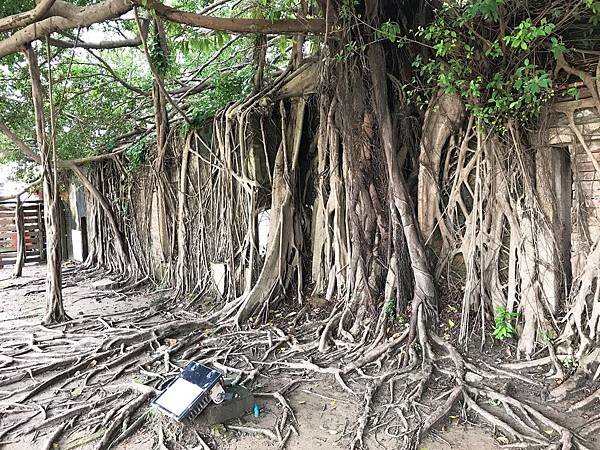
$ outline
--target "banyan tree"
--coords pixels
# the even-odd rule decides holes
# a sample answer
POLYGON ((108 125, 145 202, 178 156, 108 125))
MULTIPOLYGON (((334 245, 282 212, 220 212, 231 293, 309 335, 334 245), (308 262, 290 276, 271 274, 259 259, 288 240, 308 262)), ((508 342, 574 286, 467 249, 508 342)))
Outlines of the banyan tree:
MULTIPOLYGON (((47 324, 68 320, 61 295, 58 205, 61 186, 72 184, 86 191, 87 269, 103 271, 129 290, 155 285, 170 291, 162 307, 190 315, 126 335, 106 338, 87 358, 115 368, 126 361, 118 346, 137 359, 149 346, 148 336, 182 338, 170 353, 179 359, 204 358, 247 384, 272 369, 293 376, 309 373, 330 377, 362 406, 349 443, 354 448, 365 448, 369 432, 385 419, 398 425, 397 446, 411 448, 452 412, 464 408, 477 422, 488 423, 522 448, 589 448, 585 438, 597 429, 593 423, 579 431, 497 385, 500 379, 536 383, 523 371, 544 372, 551 400, 571 400, 573 411, 591 406, 599 391, 578 398, 576 388, 599 375, 600 265, 600 65, 598 39, 600 4, 596 0, 554 2, 499 0, 443 2, 377 0, 217 1, 102 0, 90 1, 41 0, 0 5, 0 64, 8 80, 0 94, 0 148, 8 157, 41 167, 48 236, 47 324), (254 336, 246 345, 262 350, 261 363, 193 350, 198 342, 214 339, 213 331, 225 332, 234 347, 236 332, 254 336), (519 360, 495 365, 479 360, 481 349, 491 347, 519 360), (389 386, 391 401, 382 400, 383 387, 389 386), (294 318, 280 326, 282 311, 294 318)), ((152 393, 144 390, 126 405, 103 436, 98 448, 109 448, 126 416, 132 418, 152 393)), ((283 399, 285 415, 277 438, 284 447, 294 425, 283 399)), ((99 369, 73 361, 65 368, 68 378, 80 370, 96 376, 99 369)), ((39 384, 34 393, 52 384, 39 384)))

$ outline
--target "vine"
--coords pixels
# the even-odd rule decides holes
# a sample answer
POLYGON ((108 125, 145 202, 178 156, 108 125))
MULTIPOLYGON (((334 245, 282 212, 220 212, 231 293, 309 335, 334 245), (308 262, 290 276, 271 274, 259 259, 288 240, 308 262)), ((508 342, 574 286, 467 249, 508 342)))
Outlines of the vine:
MULTIPOLYGON (((550 37, 556 26, 544 16, 537 20, 525 19, 518 23, 511 32, 504 36, 500 33, 489 32, 489 25, 500 26, 500 7, 504 2, 500 0, 482 0, 467 7, 461 12, 450 6, 442 8, 437 19, 429 26, 419 28, 414 36, 433 49, 433 55, 428 59, 416 58, 413 66, 419 77, 426 81, 429 90, 438 85, 446 94, 460 94, 468 111, 472 113, 482 127, 506 132, 506 124, 510 121, 525 123, 538 115, 542 107, 554 94, 551 71, 545 61, 532 60, 528 56, 535 47, 540 46, 544 38, 550 37), (481 33, 488 29, 488 34, 496 34, 495 38, 487 39, 476 29, 482 18, 487 27, 481 33), (464 61, 474 61, 474 64, 464 64, 464 61)), ((565 49, 560 36, 553 36, 552 54, 558 57, 565 49)))

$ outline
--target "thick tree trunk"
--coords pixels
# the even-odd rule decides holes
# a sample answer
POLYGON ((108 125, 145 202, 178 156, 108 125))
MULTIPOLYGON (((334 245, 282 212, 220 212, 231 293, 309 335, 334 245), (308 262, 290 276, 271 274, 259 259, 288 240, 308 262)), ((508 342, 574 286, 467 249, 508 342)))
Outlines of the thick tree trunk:
POLYGON ((36 54, 31 47, 27 47, 24 52, 28 63, 32 86, 32 95, 35 117, 36 135, 40 159, 42 164, 43 192, 45 212, 47 266, 46 291, 46 309, 43 321, 46 324, 60 322, 68 319, 63 307, 62 288, 62 273, 61 269, 62 253, 60 238, 60 218, 58 188, 56 177, 56 164, 52 160, 45 134, 45 120, 43 95, 40 72, 36 54))
POLYGON ((296 209, 294 205, 301 134, 303 126, 306 101, 301 98, 292 100, 289 123, 282 139, 282 143, 278 152, 274 169, 271 214, 269 236, 269 243, 263 267, 255 285, 251 291, 244 295, 242 305, 236 316, 236 322, 245 322, 257 309, 266 306, 277 294, 281 294, 287 285, 294 267, 299 264, 299 256, 293 254, 299 251, 296 243, 297 233, 295 222, 296 209))
POLYGON ((25 250, 24 227, 24 222, 22 204, 20 197, 20 195, 16 196, 15 216, 15 220, 17 239, 17 252, 15 265, 14 270, 14 277, 21 277, 25 258, 25 250))
POLYGON ((421 234, 426 241, 430 239, 438 222, 443 227, 443 221, 436 222, 440 216, 439 173, 443 150, 450 137, 456 133, 464 117, 464 108, 460 96, 456 94, 452 95, 440 93, 428 107, 423 128, 419 161, 418 200, 418 217, 421 234))
POLYGON ((393 206, 397 209, 401 220, 410 258, 414 276, 414 290, 411 311, 411 332, 408 340, 414 339, 416 332, 416 323, 419 311, 424 307, 429 314, 437 312, 435 283, 429 268, 424 247, 420 236, 416 218, 406 182, 397 161, 397 142, 396 135, 393 131, 391 117, 388 104, 387 81, 385 74, 385 56, 381 43, 375 43, 370 46, 367 52, 373 87, 372 102, 379 126, 381 144, 384 148, 389 179, 393 206))

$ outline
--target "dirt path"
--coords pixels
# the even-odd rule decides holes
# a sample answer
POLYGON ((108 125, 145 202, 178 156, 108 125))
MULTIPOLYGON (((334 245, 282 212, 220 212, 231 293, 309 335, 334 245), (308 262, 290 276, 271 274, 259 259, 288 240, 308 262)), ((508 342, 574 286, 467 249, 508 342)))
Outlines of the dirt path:
MULTIPOLYGON (((83 328, 71 329, 69 325, 55 328, 65 335, 73 334, 69 343, 45 341, 47 330, 39 326, 44 304, 44 267, 26 267, 23 278, 17 280, 10 278, 10 270, 0 270, 0 350, 12 349, 13 354, 20 354, 19 348, 42 346, 39 357, 45 355, 44 350, 56 345, 67 353, 75 354, 98 337, 159 324, 164 320, 173 318, 173 312, 159 310, 167 292, 152 288, 140 293, 126 295, 110 290, 98 290, 92 285, 103 278, 103 274, 83 272, 78 266, 66 267, 64 296, 66 312, 83 328), (131 328, 123 318, 132 310, 144 311, 145 318, 131 328)), ((312 376, 296 386, 286 397, 295 415, 295 428, 299 434, 291 434, 286 449, 345 449, 349 447, 362 406, 361 400, 342 390, 332 377, 312 376)), ((34 414, 54 417, 58 398, 75 407, 106 396, 104 389, 113 382, 112 369, 99 373, 95 384, 97 391, 83 395, 85 386, 75 372, 74 382, 57 383, 37 397, 33 407, 18 403, 11 405, 18 397, 58 372, 29 376, 7 386, 2 386, 4 368, 0 360, 0 432, 34 414)), ((212 449, 248 449, 277 448, 277 443, 257 434, 248 434, 217 427, 203 427, 201 415, 195 427, 180 428, 152 411, 150 420, 127 440, 113 448, 135 450, 158 448, 163 450, 159 442, 161 434, 166 443, 173 436, 186 435, 189 443, 168 448, 193 448, 194 434, 199 433, 212 449)), ((466 424, 464 412, 457 412, 450 418, 450 424, 434 432, 421 444, 420 448, 430 450, 461 449, 486 450, 500 448, 502 437, 481 426, 466 424)), ((77 419, 91 424, 85 431, 65 432, 60 441, 60 449, 94 449, 102 433, 101 420, 91 410, 77 419), (85 442, 89 437, 96 437, 93 441, 85 442)), ((262 411, 258 418, 250 414, 233 423, 242 426, 275 430, 282 413, 281 405, 275 400, 260 397, 257 401, 262 411)), ((4 449, 17 450, 41 448, 52 428, 46 428, 37 433, 24 435, 10 434, 0 439, 4 449)), ((392 423, 370 423, 373 430, 365 441, 368 448, 398 448, 398 440, 392 436, 398 433, 392 423)), ((141 377, 137 362, 159 350, 149 346, 147 353, 141 353, 126 364, 118 379, 121 384, 145 382, 153 377, 141 377)), ((293 380, 285 375, 266 375, 260 374, 249 387, 256 392, 275 392, 293 380)), ((558 417, 567 407, 559 404, 546 410, 558 417)), ((573 418, 575 424, 583 423, 585 416, 573 418)), ((378 395, 389 395, 384 388, 378 395)), ((593 441, 589 448, 600 448, 593 441)), ((177 365, 169 373, 177 373, 177 365)), ((426 407, 423 412, 432 413, 426 407)))

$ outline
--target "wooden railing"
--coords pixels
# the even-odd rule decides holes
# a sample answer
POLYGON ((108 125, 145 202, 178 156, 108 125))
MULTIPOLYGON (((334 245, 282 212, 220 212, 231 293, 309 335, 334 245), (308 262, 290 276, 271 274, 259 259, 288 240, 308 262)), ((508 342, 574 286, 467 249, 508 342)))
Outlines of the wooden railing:
POLYGON ((22 241, 24 245, 24 263, 45 261, 45 235, 43 202, 34 200, 20 202, 14 201, 0 201, 0 268, 17 263, 19 246, 22 241))

